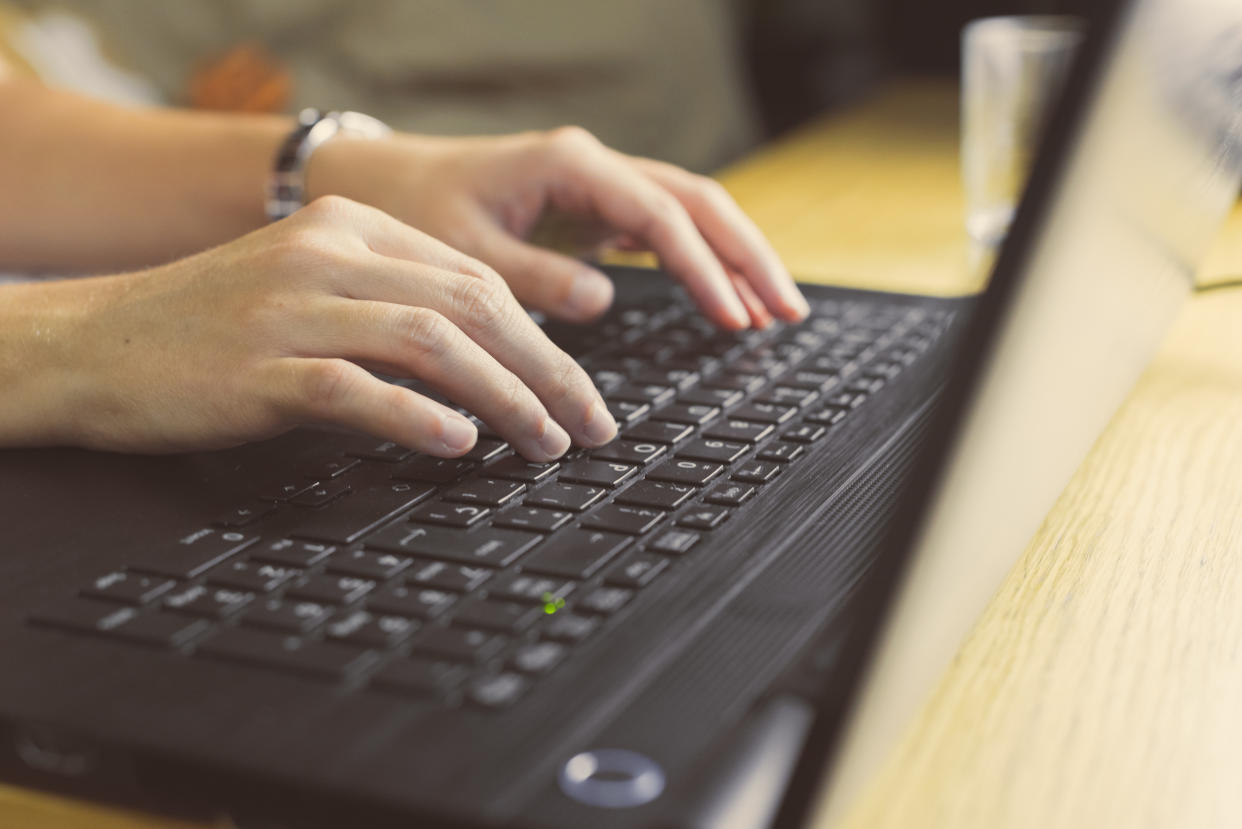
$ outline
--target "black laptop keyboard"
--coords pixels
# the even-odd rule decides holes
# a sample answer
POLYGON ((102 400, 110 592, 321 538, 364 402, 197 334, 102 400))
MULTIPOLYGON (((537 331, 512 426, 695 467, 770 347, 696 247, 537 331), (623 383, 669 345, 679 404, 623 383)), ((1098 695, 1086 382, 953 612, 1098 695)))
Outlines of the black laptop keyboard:
POLYGON ((806 322, 732 335, 715 330, 684 303, 621 309, 591 329, 552 326, 549 332, 587 366, 620 425, 619 439, 599 450, 575 450, 557 463, 528 463, 483 426, 477 446, 463 458, 444 461, 371 439, 327 434, 321 459, 241 494, 235 509, 83 587, 79 595, 32 617, 34 623, 177 652, 181 658, 220 660, 361 687, 491 708, 508 706, 573 655, 574 647, 620 621, 637 592, 711 546, 713 535, 763 499, 767 485, 833 440, 834 429, 927 350, 951 322, 949 312, 869 301, 818 301, 806 322))

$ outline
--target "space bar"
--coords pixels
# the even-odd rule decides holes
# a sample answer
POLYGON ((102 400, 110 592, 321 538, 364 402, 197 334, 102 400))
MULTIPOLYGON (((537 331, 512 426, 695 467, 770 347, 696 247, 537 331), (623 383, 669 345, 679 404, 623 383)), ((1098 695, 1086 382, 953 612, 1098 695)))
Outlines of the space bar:
POLYGON ((334 502, 316 511, 308 511, 303 520, 291 531, 294 536, 340 543, 350 543, 390 517, 416 504, 434 491, 434 487, 424 484, 395 481, 365 489, 334 502))

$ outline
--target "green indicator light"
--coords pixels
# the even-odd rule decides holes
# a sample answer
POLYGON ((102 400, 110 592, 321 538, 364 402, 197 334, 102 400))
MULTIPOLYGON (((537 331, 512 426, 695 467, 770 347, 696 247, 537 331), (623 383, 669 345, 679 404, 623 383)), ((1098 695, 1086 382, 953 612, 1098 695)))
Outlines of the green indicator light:
POLYGON ((565 600, 560 597, 555 597, 550 593, 545 593, 541 596, 544 602, 543 608, 546 615, 552 615, 565 606, 565 600))

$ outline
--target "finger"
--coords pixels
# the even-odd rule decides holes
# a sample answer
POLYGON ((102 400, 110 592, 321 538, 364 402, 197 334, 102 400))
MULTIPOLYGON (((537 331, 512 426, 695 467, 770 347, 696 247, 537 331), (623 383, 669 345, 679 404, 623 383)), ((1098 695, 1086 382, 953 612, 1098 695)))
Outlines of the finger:
POLYGON ((739 296, 747 310, 753 327, 761 329, 767 328, 772 322, 773 318, 763 303, 743 277, 735 272, 730 271, 730 277, 739 296))
POLYGON ((543 462, 559 457, 570 448, 570 437, 552 418, 532 390, 442 314, 433 309, 366 300, 327 298, 316 305, 304 345, 310 354, 341 356, 381 368, 386 372, 420 379, 478 416, 528 459, 543 462))
POLYGON ((596 269, 573 258, 525 243, 494 228, 489 227, 480 233, 481 255, 502 273, 517 297, 524 305, 538 309, 570 322, 586 322, 599 316, 610 306, 614 295, 614 288, 610 279, 596 269))
POLYGON ((477 441, 477 429, 469 420, 452 410, 410 390, 381 381, 357 365, 342 359, 281 358, 273 367, 274 381, 266 384, 269 389, 277 389, 277 403, 290 418, 303 422, 331 423, 360 430, 401 445, 441 457, 457 457, 469 451, 477 441))
POLYGON ((777 255, 760 230, 719 183, 711 179, 695 175, 673 165, 648 159, 630 159, 636 168, 673 194, 685 208, 709 244, 727 265, 741 274, 773 313, 788 321, 801 321, 809 312, 809 306, 777 255))
POLYGON ((599 446, 615 438, 616 425, 590 378, 574 360, 551 341, 520 307, 504 281, 488 268, 482 276, 463 275, 385 257, 376 257, 354 271, 349 295, 381 302, 431 308, 453 322, 466 336, 530 388, 555 419, 582 445, 599 446))
POLYGON ((727 329, 739 329, 748 326, 749 317, 719 261, 701 235, 683 206, 670 193, 636 170, 626 160, 580 130, 563 130, 542 148, 545 163, 554 182, 550 187, 551 197, 559 208, 592 211, 617 230, 642 239, 654 250, 667 270, 681 281, 708 317, 727 329))

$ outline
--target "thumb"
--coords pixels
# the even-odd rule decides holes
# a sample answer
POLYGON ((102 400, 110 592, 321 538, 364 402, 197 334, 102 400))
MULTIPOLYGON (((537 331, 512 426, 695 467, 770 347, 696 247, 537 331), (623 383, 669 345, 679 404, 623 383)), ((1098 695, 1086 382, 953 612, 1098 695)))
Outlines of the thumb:
POLYGON ((500 273, 523 304, 563 320, 574 322, 586 322, 602 314, 611 304, 615 292, 611 280, 598 270, 574 258, 532 245, 501 233, 494 233, 489 241, 483 259, 500 273))

